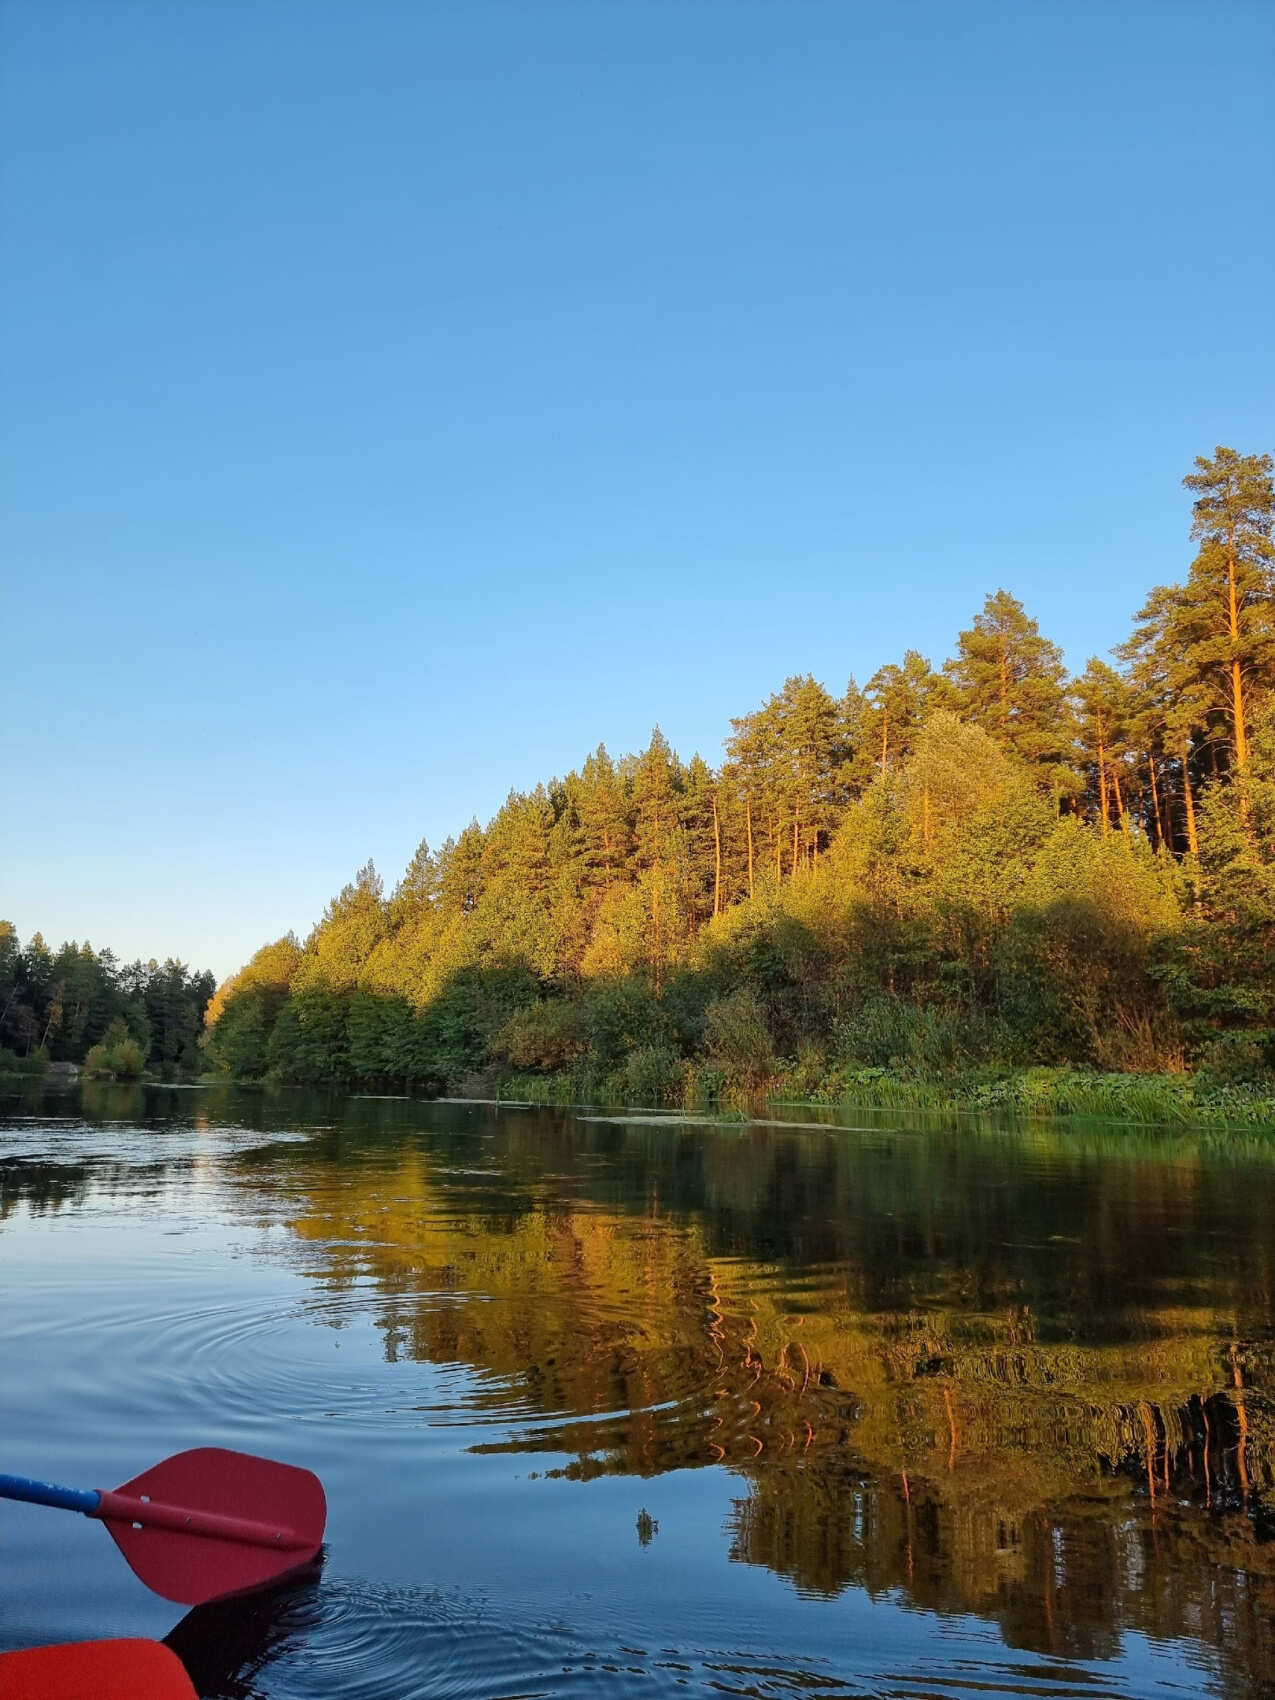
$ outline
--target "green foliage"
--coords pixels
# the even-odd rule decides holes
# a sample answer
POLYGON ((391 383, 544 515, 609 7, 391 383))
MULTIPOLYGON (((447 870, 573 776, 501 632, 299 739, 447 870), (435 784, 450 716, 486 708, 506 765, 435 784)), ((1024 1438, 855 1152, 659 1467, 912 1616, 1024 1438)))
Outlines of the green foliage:
POLYGON ((705 1028, 708 1057, 730 1077, 739 1081, 753 1089, 773 1071, 774 1050, 762 1003, 756 992, 747 987, 742 987, 712 1001, 706 1008, 705 1028))
POLYGON ((129 1032, 125 1020, 117 1017, 111 1024, 102 1041, 91 1047, 84 1060, 84 1073, 90 1078, 101 1078, 115 1080, 134 1080, 140 1078, 144 1060, 141 1048, 129 1032))
MULTIPOLYGON (((1128 765, 1135 731, 1135 704, 1131 684, 1100 658, 1091 657, 1083 674, 1073 684, 1073 699, 1077 712, 1087 810, 1091 817, 1097 819, 1103 831, 1108 831, 1113 821, 1118 824, 1126 813, 1129 781, 1128 765)), ((1166 726, 1167 703, 1159 721, 1166 726)))
MULTIPOLYGON (((176 1074, 198 1072, 205 1010, 215 989, 211 974, 193 972, 176 960, 121 965, 110 950, 95 952, 89 943, 66 942, 55 954, 37 932, 23 950, 12 923, 0 921, 0 1047, 24 1059, 42 1053, 51 1061, 84 1063, 91 1053, 99 1066, 109 1032, 130 1039, 141 1059, 134 1072, 147 1065, 176 1074)), ((120 1063, 123 1070, 134 1069, 131 1050, 120 1063)))
POLYGON ((1153 967, 1188 1043, 1209 1069, 1247 1037, 1268 1069, 1275 1067, 1275 703, 1267 703, 1252 729, 1250 764, 1243 784, 1214 784, 1206 789, 1200 814, 1199 887, 1190 917, 1176 937, 1164 940, 1153 967))
POLYGON ((632 1052, 617 1076, 626 1100, 634 1105, 658 1105, 670 1099, 680 1098, 684 1072, 682 1061, 670 1047, 659 1045, 646 1045, 632 1052))
POLYGON ((534 1000, 540 989, 534 976, 526 969, 510 967, 488 971, 467 970, 455 975, 422 1017, 423 1054, 430 1060, 427 1077, 447 1085, 455 1085, 467 1075, 481 1071, 488 1065, 490 1045, 515 1009, 534 1000))
POLYGON ((1058 792, 1072 792, 1077 786, 1071 764, 1074 751, 1074 727, 1067 698, 1061 649, 1040 634, 1037 623, 1027 616, 1021 603, 1002 589, 989 596, 971 628, 959 634, 957 655, 947 667, 967 715, 1025 763, 1043 786, 1058 792))
POLYGON ((1220 712, 1230 719, 1233 751, 1239 767, 1247 766, 1247 719, 1251 716, 1253 694, 1262 695, 1275 667, 1275 621, 1272 617, 1272 573, 1275 568, 1273 464, 1270 455, 1244 456, 1219 445, 1212 460, 1197 456, 1194 470, 1183 483, 1195 496, 1191 535, 1200 545, 1184 590, 1177 596, 1170 623, 1171 639, 1220 712))
MULTIPOLYGON (((974 1069, 940 1079, 919 1078, 878 1066, 858 1066, 829 1072, 816 1090, 805 1094, 807 1101, 837 1101, 900 1110, 955 1110, 976 1114, 992 1112, 1030 1117, 1077 1117, 1150 1125, 1189 1125, 1275 1129, 1275 1092, 1269 1077, 1250 1083, 1222 1082, 1209 1075, 1151 1075, 1074 1070, 1067 1068, 974 1069)), ((788 1080, 778 1082, 781 1097, 788 1080)))
POLYGON ((897 997, 873 996, 843 1025, 836 1036, 836 1055, 847 1064, 884 1068, 914 1066, 928 1073, 943 1074, 972 1059, 970 1024, 929 1005, 920 1005, 897 997))
POLYGON ((954 710, 958 702, 958 691, 943 674, 935 672, 917 650, 907 650, 901 664, 890 664, 878 670, 868 682, 865 694, 870 713, 862 728, 861 778, 868 777, 862 760, 877 764, 882 774, 911 754, 924 727, 936 712, 954 710))
MULTIPOLYGON (((273 1037, 267 1017, 267 999, 262 989, 249 987, 225 1007, 215 1031, 216 1043, 213 1053, 215 1064, 221 1071, 240 1079, 258 1079, 266 1073, 269 1047, 273 1037)), ((296 1018, 289 1006, 289 1023, 296 1018)))
POLYGON ((31 1079, 40 1079, 47 1073, 49 1066, 49 1058, 46 1051, 38 1049, 26 1055, 20 1055, 14 1051, 0 1047, 0 1077, 13 1076, 31 1079))
POLYGON ((496 1036, 492 1047, 495 1058, 509 1062, 515 1069, 557 1072, 568 1070, 587 1043, 583 1013, 577 1004, 556 999, 538 1001, 514 1011, 496 1036))

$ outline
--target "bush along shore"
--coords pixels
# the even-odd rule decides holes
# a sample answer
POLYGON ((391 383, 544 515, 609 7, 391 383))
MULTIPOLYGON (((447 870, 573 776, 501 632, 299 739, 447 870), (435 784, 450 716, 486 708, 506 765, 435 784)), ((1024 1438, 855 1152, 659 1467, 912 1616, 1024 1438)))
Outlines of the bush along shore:
POLYGON ((1121 1074, 1061 1068, 975 1069, 943 1078, 927 1078, 885 1066, 848 1067, 815 1075, 796 1066, 779 1074, 760 1091, 729 1079, 717 1070, 686 1065, 679 1082, 668 1081, 654 1100, 632 1098, 629 1076, 600 1077, 593 1069, 554 1075, 506 1074, 489 1088, 497 1102, 718 1113, 737 1121, 762 1106, 769 1114, 780 1107, 857 1107, 907 1112, 947 1112, 1026 1118, 1084 1118, 1142 1126, 1232 1128, 1275 1132, 1275 1088, 1260 1083, 1238 1084, 1202 1074, 1121 1074))

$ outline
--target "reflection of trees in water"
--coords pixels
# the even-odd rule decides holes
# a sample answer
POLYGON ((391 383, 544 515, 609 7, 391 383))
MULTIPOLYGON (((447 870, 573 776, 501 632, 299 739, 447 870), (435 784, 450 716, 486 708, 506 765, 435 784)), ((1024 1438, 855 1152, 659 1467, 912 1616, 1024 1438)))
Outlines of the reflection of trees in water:
POLYGON ((810 1591, 832 1594, 852 1583, 878 1595, 900 1589, 909 1605, 940 1612, 973 1611, 996 1619, 1009 1644, 1071 1659, 1114 1657, 1121 1632, 1132 1631, 1171 1640, 1190 1635, 1220 1652, 1258 1692, 1266 1692, 1275 1663, 1275 1561, 1236 1522, 1212 1522, 1179 1505, 1153 1512, 1112 1482, 1030 1510, 1006 1512, 993 1495, 944 1494, 942 1483, 889 1481, 846 1462, 812 1483, 793 1479, 780 1468, 757 1478, 731 1518, 732 1558, 771 1567, 810 1591))
POLYGON ((87 1082, 73 1093, 33 1091, 20 1098, 21 1122, 0 1122, 4 1137, 0 1152, 0 1224, 11 1217, 21 1204, 35 1216, 96 1202, 115 1201, 127 1191, 137 1193, 151 1183, 157 1188, 171 1174, 174 1164, 163 1156, 130 1159, 114 1156, 97 1144, 90 1153, 61 1156, 49 1155, 49 1129, 36 1124, 34 1118, 44 1108, 54 1115, 82 1109, 88 1124, 98 1120, 119 1122, 131 1134, 145 1124, 146 1092, 140 1085, 87 1082))
POLYGON ((1064 1164, 1041 1186, 1037 1169, 953 1140, 855 1148, 849 1140, 748 1133, 734 1139, 615 1127, 572 1128, 554 1115, 483 1123, 492 1141, 433 1135, 428 1149, 334 1132, 322 1159, 311 1145, 275 1154, 287 1172, 281 1200, 314 1275, 333 1297, 373 1282, 388 1355, 467 1365, 480 1372, 470 1405, 515 1427, 483 1450, 544 1454, 551 1474, 648 1474, 720 1462, 748 1482, 730 1523, 731 1552, 825 1595, 855 1584, 937 1610, 972 1610, 996 1618, 1009 1642, 1058 1655, 1102 1656, 1124 1629, 1199 1640, 1274 1678, 1275 1544, 1265 1508, 1275 1480, 1275 1427, 1263 1390, 1275 1385, 1266 1225, 1271 1177, 1170 1147, 1170 1160, 1064 1164))
MULTIPOLYGON (((14 1153, 0 1159, 0 1224, 10 1218, 22 1204, 36 1217, 96 1202, 113 1200, 138 1186, 139 1166, 115 1161, 51 1161, 39 1156, 14 1153)), ((157 1181, 165 1173, 165 1165, 147 1166, 157 1181)))
POLYGON ((53 1163, 16 1153, 0 1162, 0 1223, 6 1220, 23 1204, 35 1215, 51 1214, 67 1206, 84 1203, 94 1172, 89 1164, 53 1163))

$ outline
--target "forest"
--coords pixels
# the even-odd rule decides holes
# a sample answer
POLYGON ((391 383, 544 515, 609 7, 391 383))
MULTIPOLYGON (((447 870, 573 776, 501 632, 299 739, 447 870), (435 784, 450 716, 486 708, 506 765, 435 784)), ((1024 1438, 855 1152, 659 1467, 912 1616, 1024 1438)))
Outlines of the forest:
POLYGON ((837 695, 809 675, 791 677, 762 705, 731 719, 721 764, 679 757, 657 728, 643 752, 615 760, 600 746, 575 772, 510 797, 486 827, 475 821, 436 850, 423 842, 390 892, 370 861, 332 901, 304 944, 292 934, 264 946, 210 1001, 205 1044, 214 1067, 239 1079, 413 1084, 441 1092, 479 1089, 647 1103, 722 1099, 763 1091, 811 1099, 954 1080, 988 1103, 1004 1099, 1014 1070, 1099 1075, 1118 1098, 1148 1075, 1163 1076, 1167 1096, 1234 1103, 1271 1090, 1275 1068, 1275 564, 1272 457, 1219 447, 1190 470, 1181 581, 1152 588, 1119 649, 1069 677, 1061 652, 1012 593, 995 590, 939 666, 913 649, 837 695))
POLYGON ((109 948, 96 953, 89 943, 67 942, 54 954, 37 931, 24 949, 11 922, 0 921, 0 1074, 43 1075, 51 1061, 80 1063, 91 1076, 119 1079, 139 1078, 144 1070, 164 1078, 197 1074, 205 1064, 201 1044, 205 1013, 216 982, 210 973, 192 971, 176 959, 120 964, 109 948))

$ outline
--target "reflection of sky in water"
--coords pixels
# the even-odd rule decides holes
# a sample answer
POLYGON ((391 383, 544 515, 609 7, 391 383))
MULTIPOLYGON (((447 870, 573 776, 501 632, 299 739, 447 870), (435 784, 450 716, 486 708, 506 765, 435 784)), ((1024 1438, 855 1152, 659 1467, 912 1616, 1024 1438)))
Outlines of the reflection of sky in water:
MULTIPOLYGON (((331 1501, 327 1563, 318 1583, 183 1633, 182 1653, 220 1694, 483 1694, 712 1685, 727 1692, 1153 1694, 1225 1680, 1227 1692, 1259 1694, 1275 1675, 1270 1626, 1275 1574, 1264 1511, 1274 1452, 1268 1283, 1275 1164, 1183 1142, 1079 1130, 1063 1135, 722 1127, 368 1100, 214 1093, 89 1095, 87 1121, 10 1123, 0 1134, 1 1450, 9 1467, 105 1487, 179 1447, 215 1442, 281 1456, 319 1471, 331 1501)), ((8 1505, 0 1509, 0 1644, 170 1629, 173 1609, 145 1594, 91 1524, 8 1505)))

